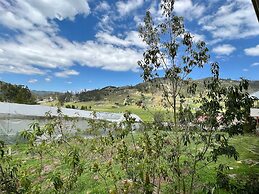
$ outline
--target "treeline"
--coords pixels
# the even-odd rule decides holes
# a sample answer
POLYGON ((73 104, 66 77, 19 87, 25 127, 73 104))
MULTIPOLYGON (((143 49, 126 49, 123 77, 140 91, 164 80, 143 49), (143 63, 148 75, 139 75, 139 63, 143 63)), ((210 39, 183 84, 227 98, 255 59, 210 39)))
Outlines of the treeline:
POLYGON ((77 97, 79 101, 83 102, 84 100, 84 102, 87 101, 98 101, 102 99, 103 99, 103 98, 105 95, 105 93, 101 91, 96 89, 97 90, 85 91, 81 92, 77 94, 76 93, 76 97, 77 97))
MULTIPOLYGON (((124 90, 129 88, 127 87, 122 88, 124 87, 118 88, 113 86, 109 86, 101 89, 97 89, 91 90, 90 91, 86 90, 76 93, 72 93, 68 91, 58 96, 58 99, 61 104, 66 103, 64 102, 78 101, 82 102, 93 101, 98 101, 103 100, 108 96, 112 94, 124 94, 126 90, 124 90)), ((131 88, 133 88, 132 86, 131 88)))
POLYGON ((8 83, 7 83, 0 81, 0 101, 5 102, 17 103, 24 104, 36 104, 36 100, 35 98, 27 86, 21 85, 15 85, 8 83))

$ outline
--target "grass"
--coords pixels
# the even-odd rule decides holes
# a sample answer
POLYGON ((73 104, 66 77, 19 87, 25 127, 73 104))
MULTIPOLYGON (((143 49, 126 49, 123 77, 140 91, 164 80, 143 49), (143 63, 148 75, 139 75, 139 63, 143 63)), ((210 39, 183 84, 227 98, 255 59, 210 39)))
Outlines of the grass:
MULTIPOLYGON (((237 161, 236 160, 224 157, 219 158, 218 162, 211 164, 202 170, 199 174, 199 181, 203 183, 215 182, 216 168, 219 163, 227 164, 230 168, 229 173, 232 176, 237 176, 257 175, 259 178, 259 138, 254 135, 250 135, 246 134, 246 135, 234 137, 230 143, 235 146, 239 153, 239 157, 237 161)), ((94 139, 86 139, 83 144, 75 141, 74 144, 78 145, 83 152, 81 156, 84 163, 84 173, 79 179, 75 189, 70 192, 74 194, 85 193, 107 193, 106 187, 104 181, 99 177, 96 178, 96 175, 91 171, 92 163, 93 158, 97 159, 95 154, 91 151, 91 147, 94 143, 94 139)), ((22 165, 23 170, 29 170, 30 174, 27 175, 33 180, 35 178, 35 180, 33 181, 40 182, 39 178, 36 178, 35 172, 39 165, 39 159, 37 154, 32 155, 28 153, 28 148, 27 144, 18 144, 11 146, 14 154, 13 156, 15 160, 19 161, 22 165)), ((44 173, 43 177, 47 180, 49 180, 55 169, 55 165, 57 154, 55 149, 59 149, 61 152, 65 152, 65 147, 59 146, 52 149, 50 149, 45 153, 44 162, 44 166, 50 168, 44 173), (51 153, 54 157, 49 155, 51 153)), ((44 189, 45 187, 46 189, 44 193, 51 193, 54 191, 50 189, 51 185, 50 181, 45 181, 44 189)), ((61 162, 58 168, 62 173, 66 173, 67 166, 61 162)), ((109 186, 113 185, 110 179, 108 181, 109 186)), ((137 139, 139 134, 135 134, 137 139)), ((120 173, 119 171, 116 173, 120 173)))
POLYGON ((211 180, 212 176, 207 175, 209 174, 213 175, 215 173, 215 169, 218 164, 219 163, 227 165, 230 167, 229 174, 236 175, 246 175, 257 174, 259 177, 259 140, 258 136, 248 134, 243 136, 240 135, 230 140, 230 144, 234 146, 238 152, 239 156, 238 160, 236 160, 232 158, 220 157, 217 163, 212 164, 205 168, 201 177, 204 177, 203 181, 207 181, 211 180))
MULTIPOLYGON (((239 154, 238 161, 231 158, 220 157, 216 163, 212 163, 208 166, 204 168, 200 171, 199 176, 199 182, 204 184, 207 183, 211 183, 215 182, 216 173, 216 169, 218 165, 222 163, 227 165, 231 168, 227 173, 232 177, 245 177, 250 175, 254 175, 259 177, 259 140, 258 136, 246 134, 246 135, 234 137, 230 142, 237 150, 239 154)), ((80 109, 81 106, 86 106, 89 108, 91 105, 91 110, 102 112, 109 112, 124 113, 125 111, 129 111, 133 113, 138 115, 144 121, 153 121, 153 114, 159 111, 165 112, 162 108, 152 107, 151 110, 145 110, 135 105, 124 106, 122 105, 116 105, 112 102, 106 102, 99 101, 101 102, 72 102, 64 104, 66 105, 74 105, 80 109)), ((82 176, 80 177, 76 187, 71 193, 75 194, 80 193, 107 193, 105 184, 99 176, 96 180, 95 174, 90 170, 92 164, 88 157, 93 154, 90 151, 91 140, 88 140, 87 145, 88 146, 82 145, 81 149, 85 150, 84 156, 88 156, 85 159, 85 170, 82 176)), ((30 168, 35 168, 37 163, 34 161, 28 161, 27 167, 30 166, 30 168)), ((112 185, 111 181, 109 180, 109 185, 112 185)), ((21 157, 27 157, 22 154, 21 157)), ((220 193, 228 193, 223 191, 220 193)))
MULTIPOLYGON (((67 105, 73 105, 79 109, 82 107, 80 106, 87 106, 89 111, 105 112, 120 113, 126 113, 124 112, 129 111, 132 113, 137 115, 144 121, 148 122, 153 120, 153 115, 158 111, 166 112, 161 108, 155 107, 149 108, 151 109, 146 110, 136 105, 126 105, 128 106, 120 105, 116 105, 112 102, 102 101, 97 102, 95 101, 91 101, 89 102, 71 102, 65 103, 64 107, 67 105), (89 108, 90 106, 91 108, 91 109, 89 108)), ((54 106, 58 103, 56 102, 52 102, 50 103, 49 103, 44 104, 50 106, 54 106)))
MULTIPOLYGON (((159 95, 155 96, 158 97, 153 99, 151 94, 145 94, 146 101, 145 102, 148 108, 149 109, 144 109, 134 103, 140 100, 140 94, 131 93, 129 97, 133 100, 132 101, 131 105, 123 105, 123 102, 125 98, 125 96, 122 97, 121 95, 117 96, 114 94, 109 95, 106 100, 97 101, 77 102, 66 102, 63 107, 70 105, 70 106, 74 105, 77 109, 81 109, 82 106, 86 106, 88 108, 87 110, 91 111, 104 112, 121 113, 125 113, 126 111, 130 111, 130 112, 139 116, 142 120, 146 122, 150 122, 153 121, 154 116, 153 115, 158 112, 166 113, 166 109, 162 107, 160 98, 158 98, 159 95)), ((198 103, 194 103, 194 101, 199 99, 196 97, 191 97, 187 98, 186 97, 186 102, 190 107, 195 109, 199 107, 201 105, 198 103)), ((43 104, 43 105, 52 106, 56 106, 58 103, 58 101, 54 101, 52 102, 48 102, 43 104)), ((179 107, 179 100, 178 98, 177 107, 179 107)))

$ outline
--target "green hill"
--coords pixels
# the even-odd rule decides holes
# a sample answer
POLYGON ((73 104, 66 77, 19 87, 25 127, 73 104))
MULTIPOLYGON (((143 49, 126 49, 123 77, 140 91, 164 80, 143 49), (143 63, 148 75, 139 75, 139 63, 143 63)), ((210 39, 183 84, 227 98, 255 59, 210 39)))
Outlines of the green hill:
POLYGON ((1 81, 0 82, 0 101, 7 102, 17 103, 26 104, 35 104, 36 102, 35 97, 32 93, 27 86, 21 85, 15 85, 1 81))
MULTIPOLYGON (((152 96, 153 99, 161 97, 161 93, 159 88, 158 85, 159 82, 165 82, 165 80, 161 79, 157 79, 150 82, 148 82, 140 83, 134 86, 126 86, 122 87, 108 86, 104 88, 100 89, 97 89, 89 91, 85 91, 75 94, 76 99, 81 102, 96 101, 113 101, 119 103, 123 103, 124 99, 130 98, 134 101, 136 101, 141 100, 142 96, 141 94, 143 93, 148 96, 152 96)), ((248 92, 251 93, 258 91, 259 91, 259 81, 249 81, 250 86, 249 87, 248 92)), ((208 80, 210 78, 204 78, 206 79, 193 80, 189 81, 192 83, 196 83, 198 87, 197 88, 198 92, 204 90, 203 86, 203 82, 208 80)), ((227 79, 221 79, 221 81, 224 86, 237 85, 238 85, 239 81, 235 80, 227 79)))

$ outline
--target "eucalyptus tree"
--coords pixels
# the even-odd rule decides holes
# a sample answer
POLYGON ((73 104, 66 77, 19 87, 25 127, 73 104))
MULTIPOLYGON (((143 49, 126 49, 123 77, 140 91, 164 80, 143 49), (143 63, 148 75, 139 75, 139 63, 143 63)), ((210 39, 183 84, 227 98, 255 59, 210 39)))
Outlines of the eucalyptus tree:
MULTIPOLYGON (((174 12, 174 0, 161 0, 161 6, 162 16, 158 21, 152 17, 151 13, 147 11, 143 23, 139 29, 140 36, 147 45, 147 49, 143 54, 143 59, 138 62, 143 71, 142 78, 146 81, 153 81, 158 85, 162 92, 168 117, 165 119, 169 122, 161 129, 167 129, 166 137, 160 139, 160 143, 156 142, 155 145, 162 145, 159 152, 164 160, 166 161, 168 178, 173 186, 172 192, 181 193, 193 193, 198 186, 196 185, 199 172, 211 163, 216 162, 219 156, 223 155, 230 157, 238 158, 238 154, 234 147, 228 144, 228 139, 234 135, 243 133, 243 128, 249 116, 249 110, 252 104, 252 100, 247 93, 248 86, 248 82, 242 79, 238 86, 225 87, 221 82, 219 76, 219 63, 209 63, 210 58, 209 51, 204 41, 197 41, 193 35, 185 29, 183 17, 177 16, 174 12), (211 72, 211 78, 202 82, 190 82, 190 78, 195 68, 201 69, 206 65, 210 66, 211 72), (186 94, 196 96, 192 103, 198 107, 198 111, 190 106, 189 102, 186 101, 186 94), (203 88, 198 94, 197 87, 203 88), (170 120, 174 121, 172 126, 170 120)), ((154 127, 155 130, 162 128, 154 127)), ((157 174, 158 178, 162 175, 157 174)), ((221 165, 219 169, 223 169, 221 165)))
MULTIPOLYGON (((159 85, 163 90, 164 97, 166 101, 166 105, 173 109, 173 120, 175 125, 177 125, 177 99, 183 97, 182 94, 183 86, 188 83, 188 79, 194 68, 201 68, 208 63, 209 58, 208 49, 204 41, 196 41, 195 37, 189 32, 185 30, 183 17, 176 16, 173 11, 174 7, 174 1, 170 0, 162 0, 161 5, 163 19, 161 23, 155 24, 150 12, 147 10, 144 21, 144 25, 140 26, 139 33, 140 31, 140 36, 148 46, 147 50, 143 53, 144 59, 138 62, 143 71, 142 75, 145 81, 153 80, 162 76, 164 78, 159 85)), ((160 78, 155 80, 161 80, 160 78)), ((194 88, 194 84, 192 88, 194 88)))

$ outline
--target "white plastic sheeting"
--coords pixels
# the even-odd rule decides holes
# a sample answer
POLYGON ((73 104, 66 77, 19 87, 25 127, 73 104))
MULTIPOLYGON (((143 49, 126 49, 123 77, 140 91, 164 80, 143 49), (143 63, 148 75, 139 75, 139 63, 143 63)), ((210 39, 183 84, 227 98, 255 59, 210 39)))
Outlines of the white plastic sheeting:
POLYGON ((250 111, 250 116, 253 117, 258 117, 259 119, 259 109, 253 108, 251 108, 250 111))
MULTIPOLYGON (((37 105, 28 105, 12 103, 6 103, 0 102, 0 114, 4 115, 8 115, 11 117, 17 117, 21 116, 32 117, 44 117, 47 112, 48 112, 53 116, 57 116, 57 107, 53 107, 37 105)), ((61 108, 61 110, 63 114, 68 116, 69 117, 87 118, 89 119, 93 118, 93 112, 91 111, 78 110, 74 109, 61 108)), ((96 119, 100 119, 109 121, 114 122, 120 122, 124 120, 124 118, 123 114, 119 113, 98 112, 96 114, 96 119)), ((132 114, 131 116, 135 118, 137 123, 138 122, 142 120, 136 115, 132 114)))
MULTIPOLYGON (((12 103, 6 103, 0 102, 0 136, 14 136, 21 131, 29 128, 29 124, 37 120, 42 124, 47 122, 46 115, 47 111, 51 116, 58 116, 57 110, 59 109, 57 107, 53 107, 37 105, 28 105, 12 103)), ((87 128, 87 119, 94 119, 92 118, 114 122, 121 122, 125 119, 122 113, 118 113, 98 112, 94 116, 92 111, 88 111, 80 110, 73 109, 61 108, 61 112, 65 115, 72 118, 77 118, 76 127, 82 129, 87 128)), ((131 116, 135 118, 137 123, 142 120, 136 115, 132 114, 131 116)))
POLYGON ((259 91, 256 92, 251 94, 250 97, 255 97, 259 99, 259 91))

